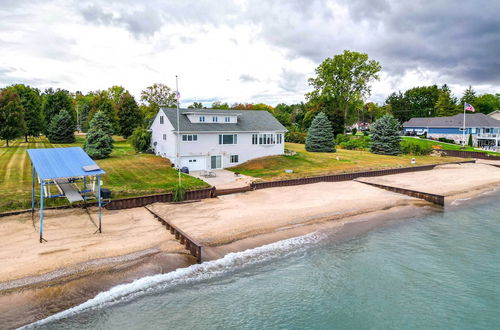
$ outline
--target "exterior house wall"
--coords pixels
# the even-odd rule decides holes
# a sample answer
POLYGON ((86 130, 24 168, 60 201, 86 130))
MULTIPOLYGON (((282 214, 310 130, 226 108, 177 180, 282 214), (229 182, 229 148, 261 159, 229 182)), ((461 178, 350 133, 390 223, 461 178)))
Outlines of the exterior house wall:
MULTIPOLYGON (((181 133, 181 137, 184 134, 197 134, 197 141, 182 141, 182 137, 180 144, 180 153, 181 157, 192 156, 209 156, 222 155, 222 167, 231 167, 249 160, 261 157, 275 155, 279 155, 284 153, 284 133, 277 133, 282 135, 281 144, 267 145, 252 144, 252 134, 263 133, 273 133, 271 132, 250 132, 228 133, 224 132, 223 134, 237 134, 237 144, 219 144, 219 135, 223 133, 181 133), (230 163, 230 155, 238 155, 238 163, 230 163)), ((210 157, 206 158, 207 170, 210 165, 210 157)))
POLYGON ((176 152, 175 135, 173 132, 174 128, 164 114, 160 110, 157 114, 151 126, 152 135, 151 138, 151 146, 157 155, 168 158, 172 161, 175 157, 176 152), (163 124, 160 124, 160 116, 163 116, 163 124), (163 139, 163 134, 166 134, 166 140, 163 139))

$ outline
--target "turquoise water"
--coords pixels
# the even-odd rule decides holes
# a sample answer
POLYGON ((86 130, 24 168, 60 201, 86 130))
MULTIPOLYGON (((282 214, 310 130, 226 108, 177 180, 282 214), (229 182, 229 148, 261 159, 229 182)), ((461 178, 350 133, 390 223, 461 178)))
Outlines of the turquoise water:
POLYGON ((390 224, 342 243, 336 243, 328 235, 314 234, 274 244, 242 253, 230 255, 220 260, 190 267, 176 272, 145 278, 128 285, 118 286, 86 303, 42 321, 37 327, 55 329, 138 329, 348 329, 500 329, 500 195, 496 194, 425 216, 390 224))

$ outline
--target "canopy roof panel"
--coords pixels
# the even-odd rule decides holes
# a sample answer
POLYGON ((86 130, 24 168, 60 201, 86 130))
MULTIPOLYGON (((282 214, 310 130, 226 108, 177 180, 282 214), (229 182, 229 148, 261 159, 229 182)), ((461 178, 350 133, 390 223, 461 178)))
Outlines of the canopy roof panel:
POLYGON ((99 168, 95 162, 86 154, 82 148, 78 147, 70 147, 68 148, 27 149, 27 151, 38 175, 41 180, 45 180, 61 178, 65 178, 89 176, 101 175, 105 174, 105 171, 99 168), (97 167, 97 169, 89 171, 85 171, 82 167, 93 165, 97 167))

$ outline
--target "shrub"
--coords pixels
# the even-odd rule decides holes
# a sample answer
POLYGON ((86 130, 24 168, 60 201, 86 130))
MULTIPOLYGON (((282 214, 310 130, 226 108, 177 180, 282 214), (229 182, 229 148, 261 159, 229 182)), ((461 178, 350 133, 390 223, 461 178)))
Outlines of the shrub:
POLYGON ((148 150, 150 146, 151 136, 151 132, 146 129, 142 127, 138 127, 133 130, 132 134, 129 138, 128 141, 135 150, 137 152, 144 152, 148 150))
POLYGON ((290 131, 285 134, 285 141, 288 142, 304 144, 306 139, 307 133, 298 131, 290 131))
POLYGON ((455 144, 455 141, 451 139, 443 138, 445 137, 441 137, 437 139, 439 140, 437 141, 453 144, 455 144))
POLYGON ((363 150, 368 148, 370 143, 370 137, 366 137, 362 136, 364 137, 353 137, 347 141, 341 142, 339 145, 341 148, 349 150, 363 150))
POLYGON ((401 149, 402 153, 406 154, 419 155, 427 155, 431 153, 432 151, 432 146, 429 144, 420 143, 417 141, 405 140, 401 142, 401 149))
POLYGON ((365 130, 364 132, 363 130, 363 136, 369 136, 369 131, 365 130))
POLYGON ((305 147, 307 151, 312 152, 336 152, 334 137, 331 123, 325 113, 319 112, 314 118, 308 131, 306 139, 305 147))
POLYGON ((182 184, 177 184, 174 188, 172 192, 173 195, 172 196, 174 202, 179 202, 184 200, 185 198, 186 189, 185 188, 182 184))
POLYGON ((352 130, 352 135, 356 135, 357 133, 357 128, 354 127, 352 130))
POLYGON ((335 140, 337 145, 340 145, 341 143, 350 141, 350 137, 348 135, 340 134, 342 133, 338 134, 337 135, 335 140))

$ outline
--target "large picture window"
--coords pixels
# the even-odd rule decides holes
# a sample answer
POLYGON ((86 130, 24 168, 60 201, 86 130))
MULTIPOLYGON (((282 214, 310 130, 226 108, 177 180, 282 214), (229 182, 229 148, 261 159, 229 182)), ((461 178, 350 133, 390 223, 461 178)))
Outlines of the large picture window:
POLYGON ((183 135, 182 136, 182 141, 191 142, 195 142, 199 139, 197 139, 197 135, 195 134, 185 134, 183 135))
POLYGON ((219 144, 237 144, 237 134, 220 134, 219 137, 219 144))
POLYGON ((282 144, 283 142, 283 135, 278 133, 279 134, 269 133, 263 133, 259 134, 252 134, 252 144, 269 145, 282 144))

